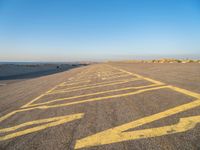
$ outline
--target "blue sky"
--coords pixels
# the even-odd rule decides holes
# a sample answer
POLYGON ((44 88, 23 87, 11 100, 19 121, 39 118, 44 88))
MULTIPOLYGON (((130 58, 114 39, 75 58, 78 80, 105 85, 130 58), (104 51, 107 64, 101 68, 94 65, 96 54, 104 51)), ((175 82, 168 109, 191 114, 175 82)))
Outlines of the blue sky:
POLYGON ((0 61, 68 61, 91 60, 126 59, 147 59, 163 57, 200 58, 200 0, 62 0, 0 0, 0 61))

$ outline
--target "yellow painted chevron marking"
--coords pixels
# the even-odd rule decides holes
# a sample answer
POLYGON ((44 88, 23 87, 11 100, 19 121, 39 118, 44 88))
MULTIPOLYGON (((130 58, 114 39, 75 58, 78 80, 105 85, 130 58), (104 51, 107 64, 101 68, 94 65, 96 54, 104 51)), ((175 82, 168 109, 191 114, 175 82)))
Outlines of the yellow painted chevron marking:
MULTIPOLYGON (((122 74, 124 75, 115 76, 106 78, 106 80, 110 80, 123 77, 127 77, 131 75, 129 74, 122 74)), ((133 76, 132 74, 131 76, 133 76)))
POLYGON ((141 86, 135 87, 131 87, 133 86, 129 87, 123 88, 111 90, 106 91, 98 92, 87 94, 80 95, 76 96, 69 97, 56 99, 54 100, 49 100, 48 102, 38 103, 33 104, 29 105, 29 107, 33 107, 35 106, 48 104, 56 102, 69 100, 79 98, 83 98, 89 96, 94 96, 96 95, 109 93, 116 92, 124 91, 128 90, 137 89, 147 88, 151 87, 156 86, 156 84, 152 84, 150 85, 141 86))
POLYGON ((64 83, 60 83, 60 84, 55 86, 49 90, 45 93, 42 94, 31 101, 27 103, 20 108, 22 108, 26 107, 35 102, 47 94, 51 92, 58 87, 58 86, 63 84, 64 83))
POLYGON ((94 146, 109 144, 126 141, 129 140, 133 140, 152 137, 159 136, 161 136, 174 133, 183 132, 188 130, 194 128, 196 124, 200 122, 200 116, 195 116, 186 118, 182 118, 179 123, 169 126, 165 126, 157 128, 153 128, 141 130, 131 131, 127 131, 127 130, 135 128, 160 119, 165 118, 184 111, 200 106, 200 100, 197 100, 192 102, 172 108, 162 112, 146 117, 118 126, 101 132, 95 134, 76 141, 75 148, 76 149, 84 148, 94 146))
POLYGON ((53 117, 55 118, 42 119, 28 122, 12 127, 1 129, 0 128, 0 133, 4 133, 14 131, 21 128, 30 126, 35 125, 39 125, 34 127, 33 127, 12 133, 0 137, 0 141, 11 139, 17 137, 28 134, 42 130, 46 129, 47 128, 59 125, 75 120, 82 118, 84 114, 82 113, 78 113, 80 114, 74 114, 65 116, 53 117), (41 124, 43 125, 40 125, 41 124))
POLYGON ((0 118, 0 122, 19 112, 22 112, 37 109, 46 109, 60 107, 68 106, 73 105, 85 103, 89 102, 105 100, 106 99, 116 98, 129 96, 142 93, 148 91, 156 90, 160 89, 169 88, 171 89, 185 94, 196 98, 200 98, 199 94, 193 92, 180 88, 172 86, 162 86, 158 87, 154 87, 145 89, 137 90, 139 91, 130 92, 122 94, 118 94, 109 96, 94 98, 83 100, 71 102, 62 104, 50 105, 51 106, 45 105, 35 107, 25 108, 13 111, 14 112, 8 113, 8 114, 1 117, 0 118))
POLYGON ((50 93, 48 93, 45 95, 60 93, 72 92, 76 91, 81 90, 91 89, 99 87, 110 86, 114 85, 127 83, 132 81, 141 80, 140 78, 136 78, 134 79, 123 81, 113 83, 109 83, 101 85, 90 86, 76 89, 68 90, 70 89, 66 90, 56 90, 55 92, 55 90, 50 93))
POLYGON ((84 80, 79 82, 77 81, 78 82, 69 83, 63 82, 65 83, 59 86, 67 86, 71 85, 69 86, 73 85, 85 83, 91 82, 91 80, 84 80))
MULTIPOLYGON (((91 86, 102 85, 103 84, 112 83, 126 81, 130 80, 130 81, 134 79, 125 79, 127 80, 123 79, 123 80, 111 81, 105 81, 107 82, 103 81, 105 82, 101 82, 90 84, 82 85, 74 86, 70 86, 69 90, 70 89, 73 89, 86 87, 91 86)), ((69 86, 67 85, 62 85, 65 86, 69 86)), ((68 88, 63 88, 66 89, 68 88)))
POLYGON ((114 73, 106 74, 106 76, 110 76, 119 75, 123 75, 125 73, 121 72, 118 72, 114 73))
POLYGON ((132 95, 138 94, 148 91, 156 90, 170 87, 168 86, 163 86, 159 87, 154 87, 146 89, 142 89, 137 91, 121 94, 118 94, 109 96, 94 98, 84 100, 76 101, 62 104, 58 104, 47 106, 49 105, 44 105, 40 106, 27 108, 27 107, 22 109, 16 110, 3 116, 0 118, 0 122, 6 119, 19 112, 23 112, 36 109, 45 109, 61 107, 73 105, 85 103, 89 102, 105 100, 106 99, 116 98, 129 96, 132 95))
POLYGON ((130 78, 130 79, 126 79, 114 81, 109 81, 96 83, 94 84, 90 84, 78 86, 69 87, 69 88, 65 88, 57 90, 54 91, 56 92, 57 91, 64 90, 68 90, 69 89, 69 90, 82 88, 93 87, 100 85, 103 85, 115 83, 128 82, 134 81, 138 79, 130 78))
POLYGON ((169 86, 162 86, 160 87, 155 87, 144 89, 139 90, 137 91, 131 92, 120 94, 113 95, 101 97, 93 98, 84 100, 76 101, 62 104, 58 104, 47 106, 49 105, 44 105, 36 107, 27 108, 21 111, 24 111, 36 109, 45 109, 52 108, 61 107, 73 105, 78 104, 86 103, 88 102, 99 101, 107 99, 116 98, 124 97, 133 95, 142 93, 147 91, 151 91, 160 89, 169 88, 169 86))
POLYGON ((139 78, 142 78, 143 79, 151 82, 159 85, 163 85, 164 83, 161 82, 156 80, 145 77, 141 76, 141 75, 129 72, 125 70, 114 67, 110 65, 106 65, 113 69, 121 71, 130 75, 135 76, 139 78))

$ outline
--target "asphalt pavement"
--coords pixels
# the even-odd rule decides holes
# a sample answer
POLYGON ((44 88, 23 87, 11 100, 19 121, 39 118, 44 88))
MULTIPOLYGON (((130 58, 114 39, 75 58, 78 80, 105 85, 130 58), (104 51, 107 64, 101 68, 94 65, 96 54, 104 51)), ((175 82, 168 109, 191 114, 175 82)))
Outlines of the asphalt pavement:
POLYGON ((5 150, 71 150, 75 149, 88 150, 196 150, 200 149, 200 83, 200 64, 143 64, 121 63, 108 63, 104 64, 95 64, 69 70, 64 72, 22 81, 2 86, 0 86, 0 149, 5 150))

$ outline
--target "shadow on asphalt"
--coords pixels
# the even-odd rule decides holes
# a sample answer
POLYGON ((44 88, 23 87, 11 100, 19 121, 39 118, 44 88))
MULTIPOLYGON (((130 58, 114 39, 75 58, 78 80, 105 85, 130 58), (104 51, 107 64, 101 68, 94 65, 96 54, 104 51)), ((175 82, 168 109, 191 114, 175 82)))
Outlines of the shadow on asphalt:
POLYGON ((0 77, 0 81, 7 80, 13 80, 28 79, 35 78, 48 75, 54 74, 66 71, 72 69, 77 68, 82 66, 86 66, 84 65, 75 65, 70 67, 64 68, 57 68, 49 70, 34 72, 24 74, 14 75, 8 76, 4 76, 0 77))

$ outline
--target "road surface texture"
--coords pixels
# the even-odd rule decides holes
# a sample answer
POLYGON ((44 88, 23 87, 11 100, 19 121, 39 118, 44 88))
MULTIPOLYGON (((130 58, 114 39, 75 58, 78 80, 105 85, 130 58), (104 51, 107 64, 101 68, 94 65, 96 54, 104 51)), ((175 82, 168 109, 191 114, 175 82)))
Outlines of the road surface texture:
POLYGON ((0 149, 5 150, 70 150, 74 149, 95 150, 196 150, 200 149, 200 113, 200 64, 139 64, 117 63, 109 63, 107 64, 96 64, 74 69, 64 72, 14 83, 0 87, 0 149))
POLYGON ((43 76, 53 74, 62 72, 76 67, 80 67, 82 65, 80 64, 31 64, 33 65, 27 64, 22 65, 12 64, 0 64, 0 86, 2 86, 16 82, 18 82, 29 79, 43 76), (77 66, 74 66, 75 65, 77 66))

